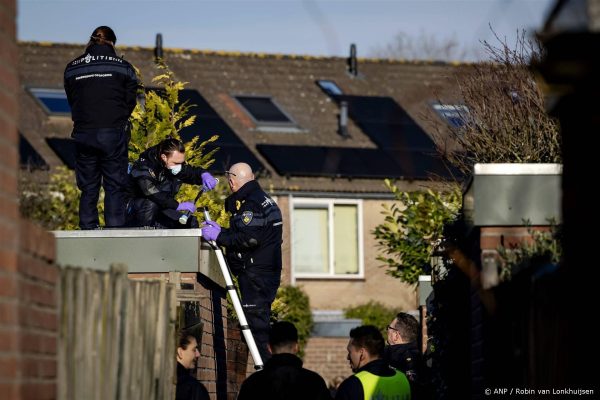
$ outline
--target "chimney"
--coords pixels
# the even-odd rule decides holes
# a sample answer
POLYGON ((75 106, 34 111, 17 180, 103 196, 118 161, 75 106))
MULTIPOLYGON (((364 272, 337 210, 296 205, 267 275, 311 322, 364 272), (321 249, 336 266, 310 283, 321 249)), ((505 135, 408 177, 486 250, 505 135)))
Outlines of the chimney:
POLYGON ((154 50, 155 60, 162 59, 163 57, 162 37, 162 33, 157 33, 156 35, 155 48, 154 50))
POLYGON ((350 49, 350 55, 348 59, 347 60, 348 68, 348 72, 353 76, 358 76, 358 69, 356 51, 356 46, 355 44, 351 44, 350 49))
POLYGON ((348 124, 348 102, 344 100, 343 99, 340 103, 340 109, 338 129, 338 133, 345 139, 351 138, 348 132, 347 122, 348 124))

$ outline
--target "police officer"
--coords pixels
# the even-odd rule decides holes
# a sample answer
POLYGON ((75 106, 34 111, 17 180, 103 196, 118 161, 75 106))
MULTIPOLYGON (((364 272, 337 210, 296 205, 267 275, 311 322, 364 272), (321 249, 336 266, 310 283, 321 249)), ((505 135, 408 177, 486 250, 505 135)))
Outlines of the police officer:
POLYGON ((100 26, 93 31, 84 53, 67 64, 64 74, 64 87, 71 110, 74 127, 72 133, 76 146, 76 180, 81 193, 79 208, 80 229, 94 229, 99 227, 97 204, 101 183, 105 189, 104 210, 106 227, 119 227, 125 224, 125 200, 127 182, 128 146, 129 137, 128 120, 136 104, 138 81, 134 69, 128 62, 117 56, 115 50, 116 36, 112 29, 106 26, 100 26))
POLYGON ((236 163, 226 173, 229 185, 233 193, 226 199, 225 208, 231 215, 229 229, 222 229, 216 222, 208 222, 202 228, 203 237, 207 240, 216 240, 217 244, 226 248, 228 263, 232 271, 237 277, 245 314, 263 361, 267 361, 271 357, 267 348, 269 331, 270 309, 280 283, 282 263, 281 247, 282 239, 282 216, 277 204, 264 192, 256 181, 249 165, 244 163, 236 163))
POLYGON ((350 338, 347 348, 348 354, 347 358, 354 374, 342 382, 335 396, 335 400, 360 400, 367 399, 398 400, 411 400, 411 389, 407 378, 404 373, 390 367, 382 358, 384 347, 384 340, 378 329, 369 325, 364 325, 350 330, 350 338))
POLYGON ((182 142, 173 138, 167 138, 155 146, 151 147, 141 154, 139 158, 133 165, 131 171, 130 192, 133 198, 129 203, 128 218, 128 226, 149 226, 161 228, 198 228, 198 221, 190 214, 196 211, 195 203, 189 201, 178 203, 175 197, 183 183, 202 185, 204 190, 212 190, 218 182, 212 175, 201 168, 191 166, 185 163, 185 149, 182 142), (181 219, 183 213, 190 217, 181 219))
POLYGON ((431 374, 418 345, 418 340, 420 332, 420 325, 415 317, 407 313, 400 312, 390 323, 387 327, 387 341, 389 345, 385 347, 384 358, 389 365, 394 368, 405 373, 411 385, 411 389, 413 394, 413 399, 420 400, 430 399, 433 396, 431 384, 431 374))

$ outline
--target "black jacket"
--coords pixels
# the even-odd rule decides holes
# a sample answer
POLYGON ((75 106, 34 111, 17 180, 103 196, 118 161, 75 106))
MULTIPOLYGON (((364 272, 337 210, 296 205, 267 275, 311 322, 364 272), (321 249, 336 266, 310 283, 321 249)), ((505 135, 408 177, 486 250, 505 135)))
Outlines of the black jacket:
MULTIPOLYGON (((336 393, 335 400, 363 400, 365 396, 362 384, 359 379, 354 374, 342 382, 336 393)), ((394 376, 397 372, 389 366, 383 359, 378 359, 368 363, 358 370, 357 373, 361 371, 366 371, 378 376, 383 376, 385 377, 394 376)), ((397 398, 405 398, 406 396, 410 397, 410 392, 405 396, 397 398)))
POLYGON ((175 400, 210 400, 210 398, 207 390, 197 379, 190 375, 190 371, 185 368, 177 361, 177 376, 176 395, 175 400))
POLYGON ((106 128, 121 128, 125 126, 136 104, 137 89, 139 84, 134 70, 130 63, 117 56, 112 46, 95 44, 88 47, 85 53, 67 64, 64 74, 64 86, 68 101, 71 108, 74 125, 74 130, 82 130, 106 128))
POLYGON ((268 273, 281 270, 282 264, 281 245, 282 241, 282 217, 279 207, 261 188, 255 180, 248 182, 237 191, 228 197, 225 202, 226 211, 232 213, 229 229, 223 229, 217 239, 218 245, 226 247, 228 263, 233 272, 238 274, 243 270, 259 273, 268 273))
POLYGON ((322 377, 315 372, 302 368, 302 360, 294 354, 283 354, 275 354, 266 362, 264 370, 256 372, 251 375, 243 382, 237 400, 330 400, 329 392, 322 377))
POLYGON ((405 373, 411 385, 411 389, 413 393, 413 399, 423 400, 432 398, 431 378, 431 374, 429 369, 426 365, 422 354, 416 342, 409 342, 409 343, 385 346, 384 358, 390 366, 405 373))
POLYGON ((139 159, 133 164, 130 174, 130 196, 136 198, 146 198, 159 205, 160 209, 176 209, 179 204, 175 199, 175 197, 183 183, 193 184, 198 185, 202 184, 202 179, 201 174, 206 172, 204 169, 190 166, 184 163, 181 170, 177 175, 173 175, 164 165, 159 155, 158 146, 152 146, 140 155, 139 159))

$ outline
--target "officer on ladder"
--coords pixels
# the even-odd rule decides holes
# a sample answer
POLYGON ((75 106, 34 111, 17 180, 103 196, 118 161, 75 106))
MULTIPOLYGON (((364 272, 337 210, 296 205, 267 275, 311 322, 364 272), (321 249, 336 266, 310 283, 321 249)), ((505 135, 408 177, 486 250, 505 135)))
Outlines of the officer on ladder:
POLYGON ((231 213, 229 229, 221 228, 216 222, 208 221, 202 228, 202 234, 204 238, 226 248, 228 264, 238 281, 244 312, 263 361, 267 361, 271 356, 267 348, 269 333, 270 309, 280 283, 282 263, 281 245, 282 241, 282 217, 279 207, 262 189, 256 180, 249 165, 244 163, 236 163, 226 173, 232 193, 225 201, 225 210, 231 213))

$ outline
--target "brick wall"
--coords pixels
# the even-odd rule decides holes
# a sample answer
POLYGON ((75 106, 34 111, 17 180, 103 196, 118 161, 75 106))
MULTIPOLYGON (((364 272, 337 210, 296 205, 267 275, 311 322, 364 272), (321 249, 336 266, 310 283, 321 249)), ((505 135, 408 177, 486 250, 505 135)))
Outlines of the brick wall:
POLYGON ((17 130, 16 126, 18 113, 17 96, 18 83, 17 66, 17 50, 15 42, 15 26, 16 4, 15 0, 0 0, 0 94, 0 146, 2 153, 0 160, 0 259, 0 398, 13 400, 40 399, 56 399, 57 311, 56 300, 57 269, 52 264, 54 257, 54 240, 49 234, 33 224, 20 220, 18 208, 17 183, 18 163, 17 130))
POLYGON ((194 306, 184 312, 188 326, 201 321, 203 325, 202 340, 196 374, 198 378, 208 390, 213 400, 226 398, 234 400, 246 375, 246 364, 248 360, 248 350, 246 344, 242 341, 238 323, 227 318, 225 290, 202 275, 193 273, 173 274, 129 274, 130 279, 145 279, 150 278, 170 280, 179 285, 177 296, 177 303, 194 302, 194 306))
POLYGON ((305 348, 305 354, 303 359, 305 368, 312 370, 320 374, 328 385, 337 376, 343 376, 344 378, 353 375, 347 359, 347 346, 349 338, 313 337, 309 339, 305 348))

